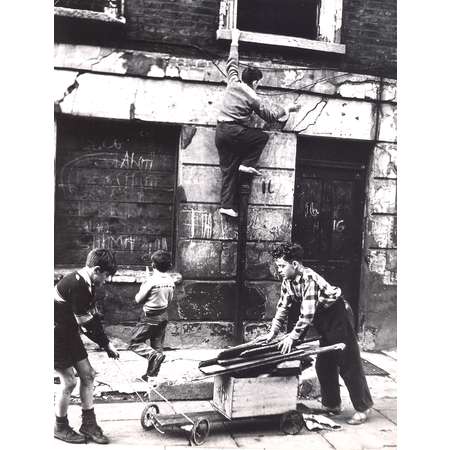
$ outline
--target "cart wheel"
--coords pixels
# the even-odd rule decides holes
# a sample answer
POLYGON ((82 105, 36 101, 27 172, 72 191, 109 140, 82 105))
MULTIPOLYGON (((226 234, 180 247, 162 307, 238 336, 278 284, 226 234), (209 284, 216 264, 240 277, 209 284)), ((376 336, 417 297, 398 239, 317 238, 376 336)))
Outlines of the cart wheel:
POLYGON ((304 420, 301 414, 296 410, 292 410, 285 413, 281 416, 280 423, 280 428, 285 434, 294 435, 300 432, 304 425, 304 420))
POLYGON ((191 431, 190 438, 189 440, 191 445, 195 445, 198 446, 203 444, 206 440, 209 434, 210 429, 210 425, 209 421, 205 418, 199 417, 194 423, 193 427, 191 431))
POLYGON ((154 416, 159 413, 159 407, 155 404, 148 404, 143 410, 141 416, 141 423, 142 427, 146 430, 150 430, 154 428, 154 416))

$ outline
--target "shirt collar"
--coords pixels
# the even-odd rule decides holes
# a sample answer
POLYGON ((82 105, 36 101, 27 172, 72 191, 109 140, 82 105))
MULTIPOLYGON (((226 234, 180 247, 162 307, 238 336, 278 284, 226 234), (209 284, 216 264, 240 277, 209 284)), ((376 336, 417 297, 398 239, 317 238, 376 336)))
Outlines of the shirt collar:
POLYGON ((303 270, 302 272, 296 275, 291 281, 291 283, 295 286, 300 285, 303 280, 303 270))
POLYGON ((92 281, 85 267, 77 271, 79 275, 81 275, 88 285, 88 286, 91 291, 93 286, 92 281))

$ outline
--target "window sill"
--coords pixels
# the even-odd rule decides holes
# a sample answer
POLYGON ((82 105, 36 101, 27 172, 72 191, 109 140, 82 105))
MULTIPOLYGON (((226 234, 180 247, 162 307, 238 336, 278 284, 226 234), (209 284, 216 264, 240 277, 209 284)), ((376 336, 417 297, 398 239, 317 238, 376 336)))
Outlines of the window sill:
MULTIPOLYGON (((248 42, 269 45, 281 46, 319 51, 340 54, 345 54, 346 45, 330 42, 300 38, 288 36, 278 35, 241 31, 239 41, 244 42, 248 42)), ((225 29, 217 29, 217 39, 231 40, 231 30, 225 29)))
MULTIPOLYGON (((147 276, 146 271, 141 270, 119 269, 113 277, 110 283, 140 283, 144 282, 147 276)), ((77 268, 71 267, 72 268, 64 267, 55 267, 54 272, 54 277, 55 281, 57 281, 67 274, 77 270, 77 268)), ((172 278, 175 284, 179 284, 182 280, 182 276, 180 273, 171 271, 167 272, 172 278)))
POLYGON ((74 9, 61 7, 54 7, 54 15, 60 17, 66 17, 78 19, 97 21, 107 23, 125 24, 126 20, 124 16, 117 17, 107 13, 94 11, 74 9))

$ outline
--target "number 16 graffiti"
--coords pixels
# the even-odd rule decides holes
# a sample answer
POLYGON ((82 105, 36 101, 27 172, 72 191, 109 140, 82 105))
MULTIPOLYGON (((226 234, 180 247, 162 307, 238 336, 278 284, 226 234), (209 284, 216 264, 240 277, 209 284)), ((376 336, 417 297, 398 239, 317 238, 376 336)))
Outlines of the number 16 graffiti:
POLYGON ((310 217, 308 216, 314 217, 318 216, 320 214, 319 210, 314 207, 314 202, 306 202, 305 207, 305 217, 310 217))

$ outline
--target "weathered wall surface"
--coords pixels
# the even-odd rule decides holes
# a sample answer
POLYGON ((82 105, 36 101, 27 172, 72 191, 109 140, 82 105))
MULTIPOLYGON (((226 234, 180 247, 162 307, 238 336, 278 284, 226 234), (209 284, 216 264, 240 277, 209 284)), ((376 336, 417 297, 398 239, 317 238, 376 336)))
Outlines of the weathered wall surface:
POLYGON ((365 255, 362 268, 361 300, 364 312, 361 337, 363 346, 368 349, 392 347, 396 346, 397 314, 396 302, 397 272, 397 245, 396 218, 397 208, 396 195, 397 173, 397 146, 393 143, 379 143, 374 150, 372 166, 369 176, 368 185, 365 255))
MULTIPOLYGON (((341 40, 346 46, 346 54, 340 58, 321 53, 284 48, 280 53, 280 47, 256 45, 242 45, 242 56, 263 60, 268 59, 295 64, 311 64, 321 67, 333 67, 360 73, 382 73, 394 77, 396 61, 396 0, 343 0, 341 40)), ((220 0, 127 0, 125 12, 126 22, 121 40, 122 47, 132 49, 146 48, 153 51, 172 43, 171 52, 182 54, 189 52, 192 56, 203 58, 207 52, 212 57, 223 58, 227 50, 228 43, 216 40, 216 31, 218 27, 220 0)), ((56 40, 63 40, 67 42, 83 42, 87 35, 82 33, 67 35, 67 28, 60 33, 57 26, 56 40)), ((102 36, 102 40, 114 40, 117 33, 105 33, 107 37, 102 36)), ((107 46, 107 42, 102 43, 107 46)))
MULTIPOLYGON (((176 269, 185 279, 177 288, 175 300, 170 309, 171 327, 167 342, 169 346, 188 345, 222 346, 231 343, 235 282, 237 224, 217 213, 221 176, 214 141, 215 116, 223 91, 220 74, 209 61, 147 52, 136 52, 98 47, 57 44, 55 48, 54 98, 57 112, 68 115, 177 124, 181 126, 177 180, 176 269)), ((250 200, 246 274, 248 290, 245 308, 246 336, 250 337, 274 314, 279 287, 270 264, 269 251, 274 244, 290 238, 297 134, 376 141, 369 177, 361 299, 364 310, 363 336, 365 345, 370 348, 391 345, 395 334, 395 295, 396 145, 396 80, 384 80, 382 93, 379 78, 326 70, 309 70, 265 63, 264 91, 272 95, 265 100, 270 103, 300 100, 301 109, 292 115, 283 131, 273 132, 259 164, 264 177, 254 179, 250 200), (309 80, 317 81, 328 78, 310 87, 309 80)), ((104 303, 105 319, 110 325, 133 323, 140 312, 131 301, 138 287, 130 275, 108 286, 104 303)))

